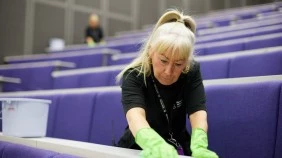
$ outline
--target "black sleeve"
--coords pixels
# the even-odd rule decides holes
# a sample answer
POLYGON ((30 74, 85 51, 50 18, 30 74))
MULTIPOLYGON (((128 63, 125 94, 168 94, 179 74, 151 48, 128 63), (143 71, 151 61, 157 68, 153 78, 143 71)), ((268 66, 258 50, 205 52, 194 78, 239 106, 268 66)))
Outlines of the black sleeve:
POLYGON ((143 89, 145 85, 144 84, 143 75, 136 71, 131 69, 126 71, 123 76, 121 88, 122 88, 122 101, 123 107, 125 114, 126 114, 129 109, 136 107, 140 107, 145 109, 145 102, 144 91, 143 89))
POLYGON ((184 95, 186 107, 186 111, 188 114, 189 115, 197 111, 202 110, 206 110, 206 105, 205 107, 206 99, 206 98, 203 84, 200 70, 200 66, 198 62, 195 62, 190 72, 188 72, 187 81, 189 83, 186 83, 185 88, 184 95))

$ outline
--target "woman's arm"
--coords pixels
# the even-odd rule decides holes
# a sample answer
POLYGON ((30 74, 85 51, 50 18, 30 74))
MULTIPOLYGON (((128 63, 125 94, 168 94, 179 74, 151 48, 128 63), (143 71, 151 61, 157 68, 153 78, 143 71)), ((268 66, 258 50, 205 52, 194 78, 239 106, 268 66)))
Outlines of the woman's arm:
POLYGON ((190 147, 192 152, 192 157, 198 158, 218 158, 218 155, 212 151, 208 149, 208 145, 207 128, 208 128, 207 121, 207 115, 206 111, 202 110, 200 110, 190 115, 190 121, 192 128, 191 143, 190 147))
POLYGON ((146 119, 145 110, 142 108, 136 107, 131 109, 126 113, 126 117, 129 125, 129 128, 132 133, 135 138, 136 136, 137 131, 138 131, 143 128, 150 128, 150 127, 146 119))
POLYGON ((206 133, 208 128, 207 119, 207 115, 206 111, 202 110, 201 110, 199 111, 198 111, 190 115, 189 117, 192 129, 200 128, 204 130, 206 133))
POLYGON ((178 155, 175 148, 167 143, 166 142, 160 135, 151 128, 150 127, 146 119, 145 110, 142 108, 136 107, 131 109, 126 113, 126 117, 129 125, 130 130, 135 138, 135 142, 144 150, 141 153, 141 157, 165 157, 174 158, 178 157, 178 155))

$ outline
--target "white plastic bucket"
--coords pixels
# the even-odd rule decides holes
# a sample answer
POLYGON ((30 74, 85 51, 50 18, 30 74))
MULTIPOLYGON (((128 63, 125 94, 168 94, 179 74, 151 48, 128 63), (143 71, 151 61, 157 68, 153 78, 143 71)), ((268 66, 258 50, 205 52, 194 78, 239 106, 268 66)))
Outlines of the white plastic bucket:
POLYGON ((0 98, 0 101, 2 101, 2 129, 3 135, 21 137, 42 137, 46 136, 47 124, 48 117, 49 105, 52 102, 49 100, 36 99, 22 98, 0 98))
POLYGON ((51 38, 49 42, 50 44, 49 50, 52 51, 56 51, 63 50, 65 46, 65 41, 63 39, 57 38, 52 38, 52 40, 51 38))

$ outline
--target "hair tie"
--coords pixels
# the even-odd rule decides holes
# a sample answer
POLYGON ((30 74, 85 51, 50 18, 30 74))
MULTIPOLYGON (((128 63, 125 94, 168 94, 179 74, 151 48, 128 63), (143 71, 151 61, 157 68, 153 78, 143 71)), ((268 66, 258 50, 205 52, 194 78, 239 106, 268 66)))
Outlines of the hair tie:
POLYGON ((175 22, 179 22, 184 24, 184 20, 183 19, 179 19, 175 22))

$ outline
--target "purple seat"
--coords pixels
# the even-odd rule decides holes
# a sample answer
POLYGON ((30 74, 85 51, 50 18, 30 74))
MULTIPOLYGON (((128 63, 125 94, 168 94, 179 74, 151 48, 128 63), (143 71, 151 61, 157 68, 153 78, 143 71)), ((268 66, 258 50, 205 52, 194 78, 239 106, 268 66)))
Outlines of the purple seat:
POLYGON ((48 96, 40 97, 40 99, 48 99, 52 101, 53 102, 49 105, 49 109, 48 118, 47 127, 46 136, 48 137, 52 137, 53 135, 55 122, 57 109, 58 105, 58 98, 55 94, 54 96, 48 96))
POLYGON ((278 113, 279 113, 278 119, 277 132, 276 144, 275 149, 275 154, 274 158, 281 158, 282 156, 282 85, 281 87, 280 94, 279 109, 278 113))
POLYGON ((136 52, 139 51, 140 48, 142 44, 142 42, 138 43, 139 42, 130 43, 129 41, 129 44, 117 45, 109 46, 108 48, 112 49, 116 49, 120 51, 122 53, 136 52))
POLYGON ((64 76, 54 77, 53 80, 54 80, 53 83, 53 88, 56 89, 74 88, 78 88, 79 86, 79 82, 80 76, 76 75, 73 75, 69 76, 64 76))
POLYGON ((261 158, 269 158, 273 157, 274 153, 278 113, 278 108, 280 89, 281 83, 275 82, 261 82, 263 83, 239 84, 215 86, 210 85, 205 87, 207 98, 207 104, 209 128, 209 148, 218 153, 219 157, 236 158, 248 158, 252 157, 261 158))
POLYGON ((260 76, 267 75, 275 75, 282 74, 282 52, 275 52, 271 53, 263 53, 259 55, 239 56, 231 60, 230 65, 229 78, 237 77, 260 76))
POLYGON ((281 36, 277 36, 272 38, 264 38, 251 40, 245 43, 245 50, 255 49, 269 47, 277 46, 281 46, 282 44, 282 35, 279 35, 281 36))
POLYGON ((247 33, 249 34, 244 34, 236 35, 232 36, 222 37, 223 36, 219 34, 218 36, 219 38, 214 39, 212 36, 210 39, 202 40, 197 41, 196 44, 200 44, 207 43, 207 44, 211 42, 217 42, 222 41, 235 39, 240 38, 249 37, 254 35, 254 33, 252 32, 247 33))
POLYGON ((0 70, 1 71, 0 73, 4 75, 4 76, 11 77, 19 78, 21 79, 21 83, 19 84, 11 83, 7 83, 3 84, 3 92, 18 91, 29 90, 28 84, 29 86, 30 80, 31 78, 29 77, 31 73, 32 70, 28 69, 9 69, 7 70, 0 70))
POLYGON ((77 156, 74 156, 66 154, 61 154, 56 152, 40 149, 27 146, 23 145, 0 141, 0 156, 3 158, 38 158, 36 157, 45 158, 77 158, 77 156))
POLYGON ((113 145, 113 140, 114 138, 117 143, 118 140, 122 135, 127 124, 124 114, 121 102, 121 94, 120 90, 112 90, 114 91, 109 91, 101 92, 97 94, 94 112, 93 117, 91 134, 90 138, 90 142, 107 145, 113 145))
POLYGON ((34 148, 22 145, 15 144, 4 142, 0 142, 0 144, 4 143, 8 144, 4 148, 2 157, 5 158, 39 158, 48 158, 52 157, 56 155, 58 155, 58 153, 41 149, 34 148))
POLYGON ((196 44, 195 49, 194 53, 195 52, 194 54, 197 56, 205 55, 205 53, 206 49, 204 45, 198 46, 196 44))
MULTIPOLYGON (((0 120, 0 131, 2 132, 2 119, 0 120)), ((0 104, 1 106, 0 106, 0 109, 2 111, 2 104, 0 104)), ((2 112, 0 113, 0 118, 2 118, 2 112)), ((0 152, 2 152, 0 151, 0 152)), ((0 146, 1 147, 1 146, 0 146)), ((0 149, 1 150, 1 149, 0 149)))
POLYGON ((22 78, 29 81, 28 84, 28 90, 33 90, 48 89, 52 89, 53 85, 53 80, 51 74, 56 68, 53 66, 49 66, 51 67, 37 67, 32 69, 31 71, 32 71, 29 75, 31 76, 28 76, 28 74, 26 74, 25 78, 22 78))
POLYGON ((87 142, 89 141, 90 129, 94 106, 95 93, 80 93, 76 94, 71 94, 61 95, 59 96, 57 109, 56 116, 54 123, 54 128, 53 137, 60 138, 68 139, 87 142))
POLYGON ((79 157, 67 154, 60 154, 56 155, 53 157, 51 158, 77 158, 79 157))
MULTIPOLYGON (((102 66, 103 64, 103 60, 104 54, 98 54, 98 51, 97 54, 82 54, 85 52, 81 52, 81 55, 70 56, 66 57, 56 57, 51 55, 44 58, 35 59, 31 58, 29 61, 28 59, 22 60, 20 59, 16 60, 8 61, 9 64, 14 63, 23 63, 34 62, 45 61, 58 60, 68 62, 72 62, 76 64, 76 68, 82 68, 91 67, 102 66)), ((107 56, 106 54, 105 56, 107 56)))
POLYGON ((259 28, 255 28, 246 30, 237 30, 239 31, 229 32, 216 35, 208 36, 207 36, 203 38, 198 38, 196 43, 198 44, 214 42, 229 40, 234 39, 248 37, 263 35, 271 34, 276 33, 281 33, 282 31, 282 26, 280 25, 275 25, 271 26, 268 26, 259 28))
POLYGON ((44 67, 37 67, 12 69, 1 70, 1 74, 3 73, 5 76, 10 77, 20 78, 22 83, 18 84, 12 83, 3 84, 3 90, 4 92, 17 91, 36 90, 45 89, 51 89, 53 86, 53 81, 51 75, 51 73, 55 70, 55 66, 48 66, 44 67))
POLYGON ((274 25, 273 27, 272 25, 273 29, 269 29, 268 31, 268 29, 258 32, 255 33, 254 36, 264 35, 277 33, 281 33, 282 31, 282 25, 274 25))
POLYGON ((209 79, 213 79, 228 78, 228 74, 230 59, 225 58, 225 59, 218 60, 220 59, 212 60, 201 60, 199 61, 201 70, 202 78, 205 80, 209 79))
POLYGON ((121 68, 113 69, 102 69, 100 70, 98 69, 91 72, 72 74, 73 75, 59 76, 54 77, 54 88, 57 89, 72 88, 91 87, 111 86, 112 86, 116 85, 115 80, 116 75, 122 70, 122 66, 121 68))
POLYGON ((111 74, 109 71, 101 71, 99 72, 95 72, 91 73, 81 74, 79 76, 79 87, 91 87, 106 86, 108 85, 111 74))
POLYGON ((216 19, 212 20, 212 21, 215 25, 220 27, 221 26, 226 26, 230 25, 230 23, 231 19, 229 18, 227 19, 216 19))
POLYGON ((118 65, 127 64, 131 62, 134 58, 124 58, 122 59, 114 60, 110 60, 108 64, 109 65, 118 65))
POLYGON ((85 55, 82 54, 81 56, 77 56, 64 58, 60 59, 59 60, 71 62, 76 63, 76 68, 82 68, 93 67, 102 66, 103 64, 103 54, 99 54, 85 55))
POLYGON ((237 13, 237 16, 239 16, 241 20, 242 19, 251 19, 256 17, 256 13, 252 12, 253 13, 242 13, 244 14, 237 13))
POLYGON ((217 42, 215 46, 214 44, 210 46, 207 46, 207 47, 204 54, 207 55, 217 54, 229 52, 241 51, 244 50, 244 41, 237 41, 239 42, 234 42, 227 45, 216 45, 218 44, 217 42))
POLYGON ((116 86, 117 85, 116 80, 116 76, 123 70, 114 70, 109 73, 111 74, 109 80, 109 81, 107 85, 108 86, 116 86))
POLYGON ((3 154, 5 147, 9 144, 11 143, 8 143, 0 141, 0 157, 2 158, 3 156, 3 154))

